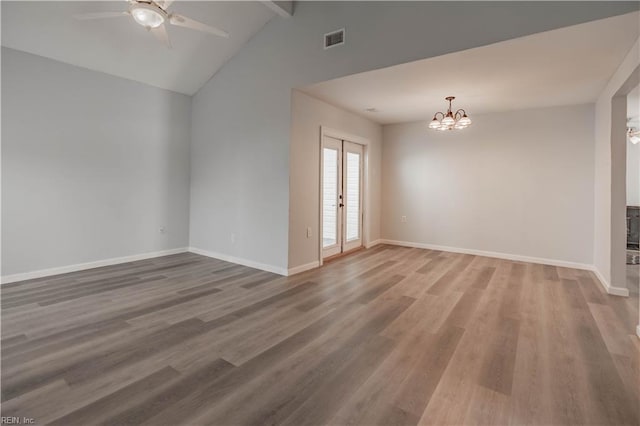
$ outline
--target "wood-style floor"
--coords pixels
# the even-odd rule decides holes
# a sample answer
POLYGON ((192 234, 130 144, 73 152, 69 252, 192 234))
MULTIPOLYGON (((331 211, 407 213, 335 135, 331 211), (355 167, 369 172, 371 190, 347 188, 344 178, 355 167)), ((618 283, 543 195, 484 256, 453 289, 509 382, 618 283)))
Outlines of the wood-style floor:
POLYGON ((607 296, 590 272, 435 251, 379 246, 332 262, 322 268, 288 278, 188 253, 2 286, 2 415, 34 418, 37 424, 76 425, 108 424, 117 425, 267 425, 364 425, 559 424, 638 425, 640 417, 640 340, 634 335, 638 319, 638 299, 607 296))

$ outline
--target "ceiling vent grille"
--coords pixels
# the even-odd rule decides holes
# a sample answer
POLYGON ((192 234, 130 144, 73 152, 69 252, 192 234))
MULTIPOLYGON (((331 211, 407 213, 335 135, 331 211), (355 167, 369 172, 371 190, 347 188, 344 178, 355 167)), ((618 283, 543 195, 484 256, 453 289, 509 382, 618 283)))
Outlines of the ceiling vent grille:
POLYGON ((324 35, 324 50, 335 46, 341 45, 345 43, 345 32, 344 28, 339 30, 328 33, 324 35))

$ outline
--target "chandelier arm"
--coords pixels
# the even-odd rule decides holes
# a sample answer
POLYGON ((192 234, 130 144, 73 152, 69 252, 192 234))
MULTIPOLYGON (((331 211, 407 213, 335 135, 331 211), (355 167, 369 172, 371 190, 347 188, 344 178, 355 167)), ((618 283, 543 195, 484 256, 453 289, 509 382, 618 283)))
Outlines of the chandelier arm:
POLYGON ((441 117, 440 122, 445 116, 446 115, 442 112, 436 112, 434 115, 434 119, 437 119, 438 114, 442 115, 442 119, 441 117))

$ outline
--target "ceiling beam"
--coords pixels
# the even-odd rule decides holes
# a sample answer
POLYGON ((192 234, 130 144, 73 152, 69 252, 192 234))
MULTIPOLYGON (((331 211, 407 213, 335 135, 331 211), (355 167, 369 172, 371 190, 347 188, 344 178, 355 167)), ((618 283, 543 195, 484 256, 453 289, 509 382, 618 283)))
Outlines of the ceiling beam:
POLYGON ((276 13, 280 16, 286 18, 293 16, 294 10, 294 1, 269 1, 263 0, 262 3, 267 7, 276 13))

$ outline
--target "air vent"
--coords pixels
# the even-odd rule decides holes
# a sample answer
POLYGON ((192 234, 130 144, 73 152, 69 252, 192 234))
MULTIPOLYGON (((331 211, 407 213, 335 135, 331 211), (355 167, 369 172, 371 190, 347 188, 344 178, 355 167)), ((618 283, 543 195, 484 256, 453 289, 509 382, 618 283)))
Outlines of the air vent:
POLYGON ((341 45, 345 43, 345 32, 344 28, 339 30, 338 30, 324 35, 324 48, 327 49, 336 46, 341 45))

